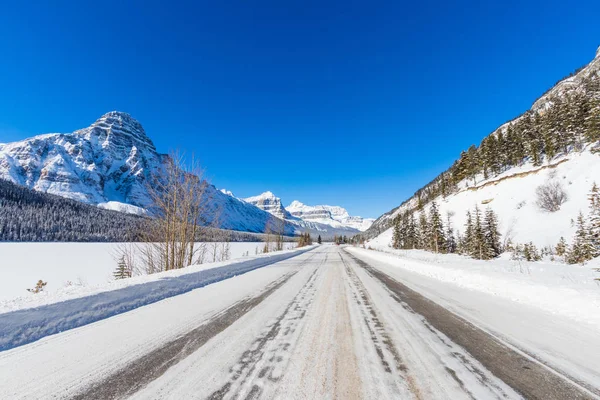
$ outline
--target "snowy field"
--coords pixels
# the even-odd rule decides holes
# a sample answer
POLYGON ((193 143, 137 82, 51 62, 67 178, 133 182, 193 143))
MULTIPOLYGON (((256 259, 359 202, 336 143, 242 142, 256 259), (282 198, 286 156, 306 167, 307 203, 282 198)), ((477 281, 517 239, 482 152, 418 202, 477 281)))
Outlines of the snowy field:
MULTIPOLYGON (((0 272, 3 278, 0 282, 0 311, 6 308, 6 302, 21 296, 25 300, 54 294, 58 292, 71 292, 89 291, 104 286, 114 281, 113 275, 123 244, 113 243, 0 243, 0 272), (33 288, 36 282, 41 279, 47 283, 44 293, 35 295, 28 292, 27 288, 33 288)), ((233 260, 256 255, 262 251, 264 243, 256 242, 231 242, 229 250, 229 259, 233 260)), ((203 264, 221 261, 222 246, 218 243, 207 243, 207 250, 203 260, 203 264), (218 248, 213 252, 213 246, 218 248)), ((290 249, 295 247, 297 243, 285 243, 285 248, 290 249)))

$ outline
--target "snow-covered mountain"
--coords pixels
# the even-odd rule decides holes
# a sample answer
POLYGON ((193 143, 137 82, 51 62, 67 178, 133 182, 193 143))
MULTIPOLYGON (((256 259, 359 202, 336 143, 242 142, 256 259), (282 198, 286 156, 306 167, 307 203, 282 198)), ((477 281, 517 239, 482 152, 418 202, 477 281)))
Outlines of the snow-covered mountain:
MULTIPOLYGON (((0 145, 0 177, 26 187, 110 209, 137 213, 141 213, 151 202, 146 183, 150 176, 161 173, 168 159, 167 155, 159 153, 139 122, 126 113, 114 111, 104 115, 89 127, 70 133, 57 133, 40 135, 22 141, 0 145)), ((213 215, 218 215, 218 226, 227 229, 262 233, 272 217, 269 213, 209 186, 207 193, 210 201, 208 222, 213 215)), ((286 223, 286 233, 292 234, 297 231, 298 226, 286 223)))
POLYGON ((285 209, 293 216, 306 220, 334 226, 342 226, 356 229, 360 231, 364 231, 368 229, 374 221, 374 219, 364 218, 357 216, 350 216, 346 209, 338 206, 321 205, 313 206, 309 206, 302 203, 299 201, 295 200, 289 205, 285 209))
MULTIPOLYGON (((339 220, 333 218, 332 213, 329 209, 324 211, 322 218, 315 218, 315 215, 306 214, 305 216, 297 215, 292 212, 298 210, 283 207, 281 199, 269 191, 243 200, 259 208, 266 211, 279 218, 285 219, 288 222, 296 226, 299 232, 306 231, 321 235, 326 238, 330 238, 336 235, 354 236, 364 230, 358 229, 361 225, 354 220, 348 214, 346 210, 340 207, 328 207, 335 212, 339 220)), ((305 207, 302 203, 296 201, 291 204, 301 205, 305 207)))
POLYGON ((109 112, 101 117, 89 127, 70 133, 59 133, 40 135, 19 142, 0 144, 0 177, 29 188, 69 198, 90 204, 96 204, 114 201, 144 207, 150 204, 150 199, 143 183, 152 174, 159 173, 167 156, 158 153, 139 122, 127 114, 118 112, 109 112))
POLYGON ((282 206, 281 199, 276 197, 272 192, 268 191, 256 196, 250 197, 243 199, 246 202, 251 204, 280 218, 285 219, 290 219, 291 216, 287 210, 282 206))
POLYGON ((392 240, 392 224, 395 217, 407 212, 417 212, 421 208, 427 210, 432 201, 436 202, 445 221, 449 213, 455 231, 465 232, 466 212, 477 206, 482 210, 489 207, 498 215, 503 240, 510 238, 513 243, 523 243, 532 242, 539 247, 556 245, 562 236, 570 243, 576 230, 575 221, 579 212, 586 214, 589 206, 588 195, 594 182, 600 184, 600 141, 590 132, 600 132, 600 47, 594 59, 586 66, 557 84, 536 100, 529 111, 497 128, 471 154, 479 158, 470 164, 470 153, 465 151, 451 168, 441 174, 397 207, 379 217, 364 234, 378 245, 390 245, 392 240), (549 182, 557 183, 566 193, 567 199, 557 212, 544 211, 537 203, 537 188, 549 182), (511 152, 522 155, 516 161, 510 160, 511 152), (469 168, 476 173, 464 173, 469 168))

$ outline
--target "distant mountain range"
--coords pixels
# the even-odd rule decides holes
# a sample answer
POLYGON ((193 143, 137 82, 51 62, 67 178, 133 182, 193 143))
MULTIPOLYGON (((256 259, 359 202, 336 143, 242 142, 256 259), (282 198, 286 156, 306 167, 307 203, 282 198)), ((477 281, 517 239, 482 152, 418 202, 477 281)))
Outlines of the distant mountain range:
POLYGON ((360 231, 365 231, 371 226, 375 219, 367 218, 363 218, 359 216, 350 216, 346 209, 338 206, 321 205, 313 206, 309 206, 304 204, 299 201, 295 200, 285 209, 293 216, 306 220, 336 226, 342 226, 359 230, 360 231))
POLYGON ((260 195, 242 199, 245 201, 277 217, 285 220, 309 230, 332 232, 343 235, 353 235, 366 230, 372 223, 375 219, 364 219, 361 217, 353 217, 349 215, 346 209, 338 206, 329 206, 325 205, 309 206, 295 200, 287 207, 283 207, 281 199, 268 190, 260 195))
MULTIPOLYGON (((24 187, 112 210, 143 215, 152 202, 146 184, 151 176, 163 174, 169 155, 159 153, 139 122, 126 113, 114 111, 102 116, 90 126, 70 133, 57 133, 45 134, 13 143, 0 144, 0 178, 24 187)), ((217 190, 212 184, 208 189, 210 205, 205 219, 210 222, 218 214, 218 228, 250 232, 263 232, 274 216, 286 219, 285 228, 287 235, 307 231, 332 236, 336 234, 352 235, 359 232, 358 225, 340 224, 334 219, 330 225, 324 221, 305 221, 284 211, 279 213, 265 205, 259 206, 248 199, 244 200, 236 198, 229 192, 217 190)))

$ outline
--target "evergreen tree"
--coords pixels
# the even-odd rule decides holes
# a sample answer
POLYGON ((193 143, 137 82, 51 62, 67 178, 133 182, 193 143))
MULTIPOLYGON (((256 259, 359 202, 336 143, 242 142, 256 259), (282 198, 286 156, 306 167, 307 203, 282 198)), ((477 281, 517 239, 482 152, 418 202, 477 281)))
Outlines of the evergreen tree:
POLYGON ((598 187, 594 181, 594 183, 588 198, 590 203, 589 232, 591 244, 593 248, 592 253, 592 257, 596 257, 600 256, 600 191, 598 187))
POLYGON ((321 235, 318 235, 318 236, 317 240, 318 244, 322 244, 322 240, 321 235))
POLYGON ((561 237, 558 243, 555 247, 555 251, 557 255, 561 257, 565 255, 567 252, 567 244, 565 239, 561 235, 561 237))
POLYGON ((540 129, 546 156, 549 162, 556 154, 557 150, 556 139, 551 128, 552 128, 552 121, 550 117, 550 113, 546 113, 541 119, 541 124, 540 129))
POLYGON ((485 238, 484 226, 482 222, 481 213, 477 205, 474 212, 472 247, 472 257, 479 259, 486 259, 489 252, 485 238))
POLYGON ((417 248, 427 250, 429 250, 429 245, 431 242, 429 236, 428 221, 425 212, 422 210, 419 217, 418 239, 418 243, 417 248))
POLYGON ((451 215, 449 212, 447 215, 447 225, 446 238, 446 242, 445 246, 448 253, 455 253, 457 250, 457 242, 454 236, 454 233, 451 221, 451 215))
POLYGON ((472 255, 474 246, 473 247, 474 241, 474 233, 472 217, 471 212, 467 211, 466 221, 465 228, 465 233, 461 245, 461 253, 464 254, 472 255))
POLYGON ((574 240, 567 257, 567 262, 570 264, 583 263, 593 257, 594 250, 588 228, 587 228, 583 214, 581 212, 577 219, 577 228, 574 240))
POLYGON ((128 268, 126 264, 124 256, 122 256, 119 260, 116 269, 113 273, 113 277, 118 280, 119 279, 131 278, 131 272, 128 268))
POLYGON ((501 128, 497 134, 497 140, 498 162, 498 168, 497 173, 503 172, 508 164, 509 160, 508 153, 508 146, 504 132, 501 128))
POLYGON ((476 183, 476 176, 481 170, 481 161, 476 147, 477 146, 473 145, 468 148, 466 156, 467 160, 466 170, 467 176, 465 177, 473 179, 474 183, 476 183))
POLYGON ((406 235, 405 239, 404 248, 407 249, 413 249, 417 248, 418 240, 418 230, 415 218, 413 213, 411 212, 407 219, 406 235))
POLYGON ((526 261, 537 261, 541 260, 541 256, 538 251, 536 246, 531 242, 529 242, 522 247, 522 254, 526 261))
POLYGON ((587 142, 592 143, 596 142, 600 140, 600 103, 598 100, 594 100, 590 106, 590 110, 589 114, 586 119, 584 125, 585 134, 585 138, 587 142))
POLYGON ((429 220, 429 231, 430 249, 436 253, 445 252, 445 244, 446 240, 443 226, 441 216, 438 209, 437 203, 433 201, 430 207, 429 220))
POLYGON ((489 259, 494 258, 500 255, 501 251, 501 247, 500 240, 501 235, 498 229, 498 224, 497 217, 491 208, 487 208, 485 213, 484 222, 485 249, 486 253, 484 258, 489 259))

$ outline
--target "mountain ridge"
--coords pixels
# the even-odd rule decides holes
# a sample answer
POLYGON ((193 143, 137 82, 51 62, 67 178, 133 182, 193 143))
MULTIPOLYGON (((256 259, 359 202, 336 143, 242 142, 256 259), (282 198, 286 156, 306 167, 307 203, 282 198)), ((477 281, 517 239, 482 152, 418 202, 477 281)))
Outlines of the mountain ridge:
MULTIPOLYGON (((598 135, 600 131, 600 47, 593 60, 574 74, 561 80, 539 97, 526 112, 501 125, 483 139, 479 146, 472 145, 467 151, 463 151, 455 163, 393 209, 381 215, 365 233, 367 239, 385 235, 387 241, 392 237, 389 231, 395 218, 405 213, 423 209, 434 199, 444 212, 463 213, 464 203, 468 201, 471 208, 478 204, 482 207, 502 208, 505 217, 516 213, 510 207, 520 207, 527 202, 530 213, 535 211, 535 187, 542 184, 540 166, 561 165, 556 168, 551 168, 546 179, 555 179, 553 174, 562 174, 561 179, 568 178, 566 185, 576 188, 577 192, 569 195, 584 212, 587 194, 592 184, 589 172, 596 172, 600 175, 594 154, 598 152, 598 135), (526 196, 512 205, 512 198, 499 201, 504 195, 501 190, 514 190, 514 179, 525 179, 530 185, 513 192, 512 196, 526 196), (484 191, 482 184, 493 181, 495 177, 505 177, 494 184, 494 192, 487 183, 484 191), (590 171, 582 167, 582 159, 586 162, 590 171), (515 159, 509 159, 514 154, 521 154, 515 159), (456 202, 459 197, 463 205, 456 202), (468 188, 470 196, 464 193, 468 188), (483 192, 487 198, 481 198, 483 192), (574 170, 581 171, 574 175, 574 170), (514 172, 514 177, 508 177, 514 172)), ((523 241, 533 241, 545 246, 550 245, 549 241, 559 239, 542 231, 536 233, 521 226, 522 233, 531 232, 529 236, 521 234, 519 239, 523 241)), ((574 230, 563 226, 577 215, 571 215, 562 220, 560 229, 554 229, 569 237, 574 230)), ((522 217, 515 216, 516 220, 504 220, 505 225, 514 225, 518 230, 522 217)), ((540 225, 555 218, 540 217, 540 225)), ((462 221, 465 215, 459 215, 458 220, 462 221)))
MULTIPOLYGON (((314 219, 316 218, 304 218, 299 215, 295 215, 282 205, 281 199, 273 194, 270 190, 259 195, 246 198, 242 200, 247 202, 275 216, 299 227, 300 230, 307 230, 320 235, 323 234, 328 238, 334 235, 339 235, 354 236, 362 231, 355 226, 347 223, 343 223, 332 218, 330 213, 327 214, 328 218, 314 219)), ((340 207, 333 207, 331 208, 340 209, 346 211, 340 207)))

